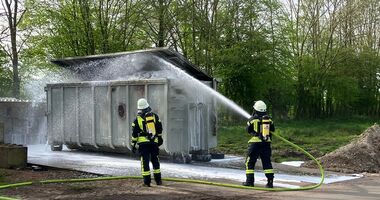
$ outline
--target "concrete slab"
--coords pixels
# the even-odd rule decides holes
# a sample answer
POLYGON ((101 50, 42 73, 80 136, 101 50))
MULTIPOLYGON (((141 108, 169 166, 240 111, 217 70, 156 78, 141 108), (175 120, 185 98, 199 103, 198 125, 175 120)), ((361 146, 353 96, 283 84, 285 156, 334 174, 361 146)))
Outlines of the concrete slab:
MULTIPOLYGON (((73 151, 65 148, 61 152, 51 151, 50 146, 44 145, 30 145, 28 148, 28 163, 43 165, 61 168, 77 170, 106 175, 122 176, 127 175, 140 175, 140 161, 137 157, 133 158, 122 155, 109 154, 90 152, 73 151)), ((224 180, 230 182, 237 183, 245 181, 245 170, 224 168, 203 166, 199 166, 190 164, 185 164, 169 163, 162 160, 161 165, 162 177, 191 178, 191 179, 212 180, 224 180)), ((275 174, 275 187, 297 188, 301 185, 307 185, 319 183, 321 177, 315 176, 306 176, 286 174, 275 174)), ((359 176, 353 175, 344 175, 346 176, 332 174, 325 178, 325 184, 359 178, 359 176)), ((261 172, 255 172, 256 182, 258 184, 265 184, 266 180, 265 175, 261 172)))
POLYGON ((27 161, 27 147, 21 146, 22 145, 6 144, 0 144, 0 168, 21 168, 26 167, 27 161))

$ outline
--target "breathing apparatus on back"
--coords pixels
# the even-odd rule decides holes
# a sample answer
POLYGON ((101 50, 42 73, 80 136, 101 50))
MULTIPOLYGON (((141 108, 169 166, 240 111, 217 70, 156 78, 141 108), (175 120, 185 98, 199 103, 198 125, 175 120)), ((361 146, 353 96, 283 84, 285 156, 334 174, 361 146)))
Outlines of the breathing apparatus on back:
POLYGON ((147 137, 148 139, 153 141, 155 139, 156 135, 155 121, 155 117, 153 113, 151 112, 149 112, 145 114, 145 129, 147 133, 147 137))
POLYGON ((259 100, 260 101, 256 101, 253 107, 256 114, 258 114, 258 115, 260 119, 260 126, 259 126, 257 131, 259 134, 260 139, 263 141, 269 141, 270 139, 270 132, 271 120, 267 114, 266 113, 267 107, 265 103, 263 101, 259 100))

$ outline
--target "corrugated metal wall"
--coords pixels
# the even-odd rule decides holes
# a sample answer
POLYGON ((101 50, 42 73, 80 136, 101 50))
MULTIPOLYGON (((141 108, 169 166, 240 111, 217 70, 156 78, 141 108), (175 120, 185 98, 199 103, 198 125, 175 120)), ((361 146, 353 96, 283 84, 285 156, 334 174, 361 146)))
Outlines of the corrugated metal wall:
POLYGON ((4 123, 2 122, 0 122, 0 143, 4 143, 4 123))
MULTIPOLYGON (((182 80, 175 80, 170 80, 169 89, 169 122, 170 120, 169 129, 178 142, 169 144, 174 149, 185 149, 185 153, 193 153, 203 151, 207 151, 211 148, 216 146, 217 140, 215 130, 216 123, 215 112, 214 99, 209 96, 202 90, 195 85, 187 84, 182 80), (181 148, 177 147, 177 145, 181 147, 181 148)), ((208 86, 212 87, 212 82, 204 82, 208 86)))
POLYGON ((137 111, 137 107, 136 103, 139 98, 146 97, 154 109, 161 117, 165 122, 166 118, 166 101, 167 84, 165 79, 160 80, 140 81, 141 82, 131 81, 86 82, 78 83, 56 84, 50 84, 47 86, 48 120, 49 144, 66 144, 70 146, 84 146, 118 148, 126 148, 130 149, 131 129, 130 131, 131 124, 136 116, 137 111), (122 106, 126 115, 120 116, 119 111, 122 106))

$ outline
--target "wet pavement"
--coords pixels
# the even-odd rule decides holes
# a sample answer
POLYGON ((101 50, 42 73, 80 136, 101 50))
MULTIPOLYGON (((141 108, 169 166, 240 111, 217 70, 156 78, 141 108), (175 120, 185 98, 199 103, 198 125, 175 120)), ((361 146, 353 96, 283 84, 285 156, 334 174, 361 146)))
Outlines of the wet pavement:
MULTIPOLYGON (((61 151, 51 151, 50 146, 44 145, 30 145, 28 148, 28 163, 81 171, 99 174, 117 176, 133 176, 140 175, 140 160, 136 157, 130 157, 120 154, 113 154, 94 152, 86 152, 70 150, 65 148, 61 151)), ((161 161, 161 171, 163 177, 186 178, 201 180, 213 180, 234 183, 239 183, 245 181, 245 171, 240 169, 235 169, 207 166, 202 166, 190 164, 180 164, 161 161)), ((320 182, 320 177, 316 176, 295 175, 282 173, 280 174, 275 174, 275 178, 274 187, 298 188, 301 185, 315 184, 320 182)), ((325 184, 354 179, 361 177, 356 175, 347 175, 329 174, 325 179, 325 184)), ((255 171, 255 181, 258 185, 266 183, 265 175, 260 171, 255 171)), ((227 157, 226 159, 210 161, 212 162, 229 162, 233 160, 243 159, 239 157, 227 157)))

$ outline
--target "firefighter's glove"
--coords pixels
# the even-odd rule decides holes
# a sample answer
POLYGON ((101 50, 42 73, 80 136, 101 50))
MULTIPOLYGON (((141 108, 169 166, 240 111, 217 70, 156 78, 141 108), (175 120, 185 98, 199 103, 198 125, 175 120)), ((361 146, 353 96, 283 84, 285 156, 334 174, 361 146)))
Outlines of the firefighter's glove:
POLYGON ((149 133, 147 137, 149 140, 154 140, 155 136, 151 133, 149 133))
POLYGON ((162 136, 158 136, 158 146, 160 146, 164 143, 163 142, 162 136))
POLYGON ((135 154, 137 149, 136 146, 137 141, 136 143, 136 141, 132 141, 132 153, 135 154))
POLYGON ((135 154, 137 150, 137 149, 134 145, 132 148, 132 153, 135 154))

